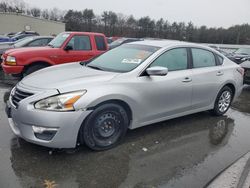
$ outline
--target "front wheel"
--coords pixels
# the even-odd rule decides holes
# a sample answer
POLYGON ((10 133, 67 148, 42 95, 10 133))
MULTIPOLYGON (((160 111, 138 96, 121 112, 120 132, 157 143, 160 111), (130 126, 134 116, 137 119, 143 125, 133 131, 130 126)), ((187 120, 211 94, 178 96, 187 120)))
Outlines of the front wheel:
POLYGON ((227 86, 225 86, 219 93, 215 102, 214 109, 212 110, 213 114, 218 115, 216 116, 220 116, 226 113, 231 105, 233 98, 233 93, 231 88, 227 86))
POLYGON ((80 141, 85 143, 88 147, 94 150, 104 150, 109 149, 117 145, 122 139, 125 135, 129 124, 129 119, 126 110, 121 106, 117 104, 109 103, 111 104, 106 104, 102 105, 97 108, 89 115, 84 123, 81 128, 79 134, 80 141))

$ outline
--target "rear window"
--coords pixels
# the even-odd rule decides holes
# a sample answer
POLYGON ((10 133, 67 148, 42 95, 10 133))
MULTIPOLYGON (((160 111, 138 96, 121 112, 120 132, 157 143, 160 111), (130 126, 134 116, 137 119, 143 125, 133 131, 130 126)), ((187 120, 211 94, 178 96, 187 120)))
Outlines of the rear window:
POLYGON ((102 36, 95 36, 95 40, 97 48, 97 50, 102 51, 106 51, 107 49, 104 37, 102 36))

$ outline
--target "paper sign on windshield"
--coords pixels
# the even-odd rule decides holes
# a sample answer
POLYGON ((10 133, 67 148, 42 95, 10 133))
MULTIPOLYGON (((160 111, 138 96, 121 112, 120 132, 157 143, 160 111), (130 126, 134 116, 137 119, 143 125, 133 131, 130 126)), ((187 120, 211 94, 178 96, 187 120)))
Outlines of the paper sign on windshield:
POLYGON ((142 61, 142 59, 133 59, 129 58, 128 59, 124 59, 123 58, 122 63, 137 64, 140 64, 142 61))

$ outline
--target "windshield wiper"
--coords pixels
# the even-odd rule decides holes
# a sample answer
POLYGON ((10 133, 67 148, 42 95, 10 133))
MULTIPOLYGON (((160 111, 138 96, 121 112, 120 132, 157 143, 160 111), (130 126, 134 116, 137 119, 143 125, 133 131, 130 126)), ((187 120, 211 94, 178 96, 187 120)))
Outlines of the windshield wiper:
POLYGON ((98 70, 103 70, 103 68, 97 66, 89 65, 85 65, 88 67, 98 70))

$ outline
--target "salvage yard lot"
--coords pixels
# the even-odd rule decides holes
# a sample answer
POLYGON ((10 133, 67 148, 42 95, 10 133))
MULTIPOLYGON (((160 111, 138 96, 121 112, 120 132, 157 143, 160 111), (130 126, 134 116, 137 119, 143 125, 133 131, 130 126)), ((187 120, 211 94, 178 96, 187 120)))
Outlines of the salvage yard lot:
POLYGON ((133 187, 163 187, 167 186, 176 187, 202 187, 217 174, 245 153, 247 153, 250 146, 249 140, 250 128, 249 124, 250 118, 250 87, 246 86, 242 94, 225 116, 219 117, 212 116, 207 112, 200 113, 155 124, 128 132, 128 134, 121 145, 114 149, 102 152, 94 152, 83 146, 75 149, 67 150, 51 150, 47 148, 34 145, 15 137, 10 130, 4 110, 4 106, 3 97, 5 92, 9 91, 9 86, 5 86, 1 85, 0 92, 0 172, 0 180, 2 187, 44 187, 45 181, 49 182, 53 182, 59 187, 101 187, 105 188, 116 187, 128 188, 133 187))

